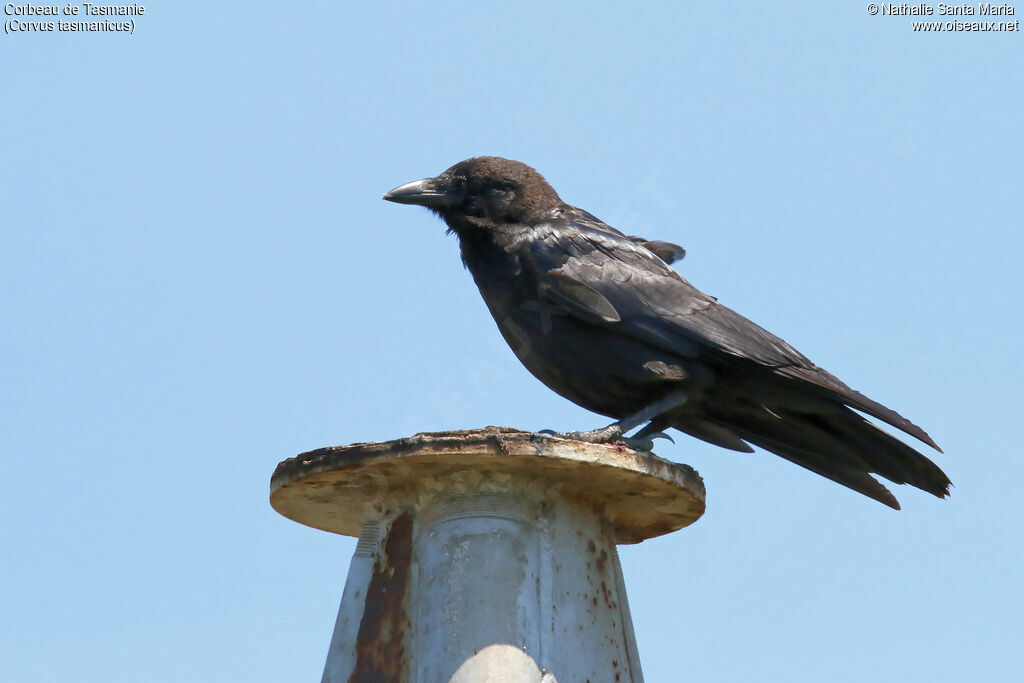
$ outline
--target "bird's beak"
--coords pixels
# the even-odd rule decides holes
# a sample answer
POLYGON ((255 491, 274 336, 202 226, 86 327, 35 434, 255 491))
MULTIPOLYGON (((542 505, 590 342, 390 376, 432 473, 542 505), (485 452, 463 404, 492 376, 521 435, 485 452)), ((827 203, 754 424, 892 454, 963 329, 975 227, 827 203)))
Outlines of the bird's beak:
POLYGON ((461 197, 457 192, 453 192, 441 178, 429 178, 404 184, 393 189, 382 196, 384 200, 402 204, 410 204, 433 208, 448 208, 456 206, 461 202, 461 197))

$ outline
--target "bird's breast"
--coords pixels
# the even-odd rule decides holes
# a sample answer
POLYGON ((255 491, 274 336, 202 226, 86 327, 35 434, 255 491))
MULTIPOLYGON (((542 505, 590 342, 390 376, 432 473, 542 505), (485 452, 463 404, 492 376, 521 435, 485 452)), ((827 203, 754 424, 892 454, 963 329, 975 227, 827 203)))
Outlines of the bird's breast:
POLYGON ((645 343, 626 333, 615 322, 597 322, 579 317, 553 297, 543 271, 538 270, 527 258, 493 244, 475 244, 463 242, 463 257, 488 308, 510 348, 527 369, 553 391, 588 409, 608 416, 621 417, 639 410, 666 391, 680 387, 687 388, 700 370, 691 361, 645 343))

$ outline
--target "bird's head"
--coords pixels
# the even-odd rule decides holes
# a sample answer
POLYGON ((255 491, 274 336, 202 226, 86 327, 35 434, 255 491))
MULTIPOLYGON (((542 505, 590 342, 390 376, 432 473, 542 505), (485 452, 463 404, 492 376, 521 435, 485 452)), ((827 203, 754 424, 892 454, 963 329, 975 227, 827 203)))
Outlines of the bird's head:
POLYGON ((437 176, 404 184, 386 193, 382 199, 398 203, 424 206, 438 214, 457 232, 464 227, 480 227, 529 223, 542 218, 562 203, 553 189, 537 171, 523 163, 498 157, 480 156, 459 162, 437 176))

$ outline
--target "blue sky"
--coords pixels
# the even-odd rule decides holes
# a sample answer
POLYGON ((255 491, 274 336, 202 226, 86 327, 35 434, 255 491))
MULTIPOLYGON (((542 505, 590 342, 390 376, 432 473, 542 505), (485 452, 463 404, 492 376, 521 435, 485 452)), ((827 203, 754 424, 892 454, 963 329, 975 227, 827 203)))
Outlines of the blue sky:
POLYGON ((539 168, 563 196, 626 232, 681 243, 689 252, 678 268, 691 282, 782 337, 852 385, 923 425, 946 451, 935 458, 956 483, 949 501, 898 486, 899 514, 766 453, 729 453, 681 435, 658 453, 698 468, 708 487, 708 514, 689 530, 620 550, 647 680, 910 681, 1006 680, 1017 667, 1022 599, 1018 488, 1024 471, 1016 441, 1021 382, 1021 169, 1024 54, 1020 34, 913 33, 908 17, 869 16, 864 3, 562 4, 399 3, 176 3, 148 5, 134 35, 30 33, 0 36, 4 81, 0 119, 0 320, 0 436, 5 471, 0 479, 0 660, 10 681, 317 681, 355 541, 302 527, 275 514, 267 502, 269 476, 280 459, 320 446, 495 424, 529 428, 593 428, 605 420, 569 404, 532 379, 505 346, 441 224, 425 211, 381 202, 382 192, 480 153, 517 158, 539 168))

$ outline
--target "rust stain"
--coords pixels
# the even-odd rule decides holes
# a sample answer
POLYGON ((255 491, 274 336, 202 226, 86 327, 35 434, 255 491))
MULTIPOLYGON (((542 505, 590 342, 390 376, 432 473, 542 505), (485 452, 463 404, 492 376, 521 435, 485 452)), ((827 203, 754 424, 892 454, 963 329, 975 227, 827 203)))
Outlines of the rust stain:
POLYGON ((405 638, 409 631, 406 600, 410 574, 412 537, 412 521, 409 513, 405 511, 392 522, 381 553, 376 559, 371 580, 367 592, 365 613, 360 624, 356 645, 356 664, 349 681, 355 683, 362 681, 402 681, 408 678, 406 646, 405 638))
POLYGON ((617 609, 617 603, 612 599, 612 595, 611 591, 607 586, 606 582, 602 581, 601 584, 601 589, 605 605, 610 609, 614 610, 617 609))

